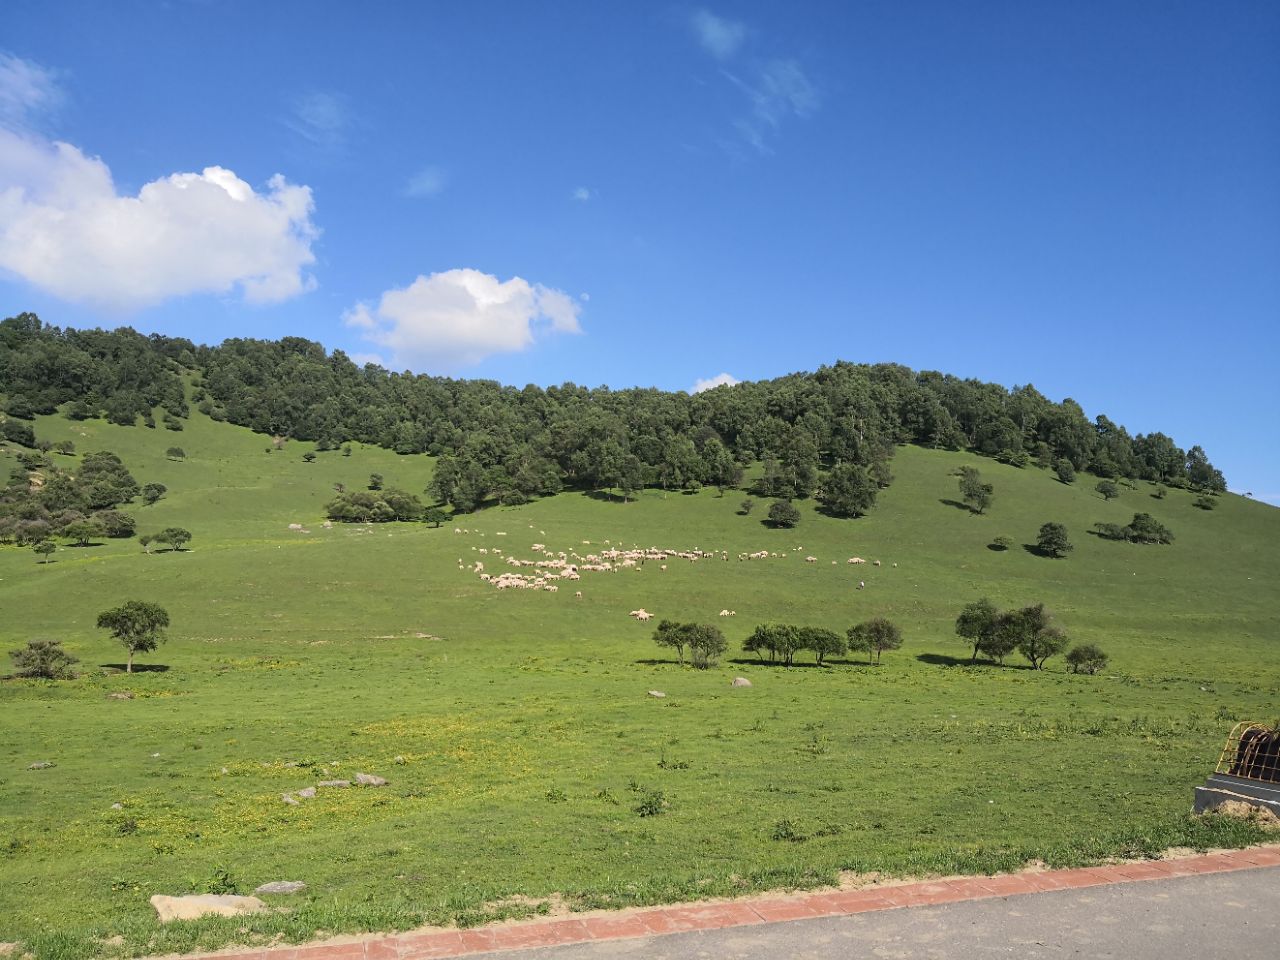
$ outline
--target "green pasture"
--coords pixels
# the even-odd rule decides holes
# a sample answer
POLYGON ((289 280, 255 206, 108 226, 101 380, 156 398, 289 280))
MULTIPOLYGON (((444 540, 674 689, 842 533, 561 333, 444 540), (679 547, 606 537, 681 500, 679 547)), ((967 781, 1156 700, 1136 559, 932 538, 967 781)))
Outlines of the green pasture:
POLYGON ((1252 825, 1190 818, 1191 790, 1210 770, 1233 722, 1280 716, 1280 511, 1230 494, 1208 513, 1184 490, 1158 501, 1144 482, 1106 503, 1083 474, 1074 485, 965 454, 899 448, 892 483, 871 516, 854 521, 823 518, 807 501, 794 531, 762 526, 767 500, 739 516, 742 493, 646 494, 631 504, 573 492, 518 508, 492 508, 445 525, 321 526, 334 483, 360 488, 375 471, 390 485, 421 492, 431 461, 371 448, 325 452, 306 464, 297 442, 268 455, 269 438, 195 416, 182 433, 42 417, 38 437, 117 452, 140 482, 164 482, 170 493, 155 506, 128 505, 142 534, 178 524, 195 534, 187 552, 144 554, 135 540, 60 548, 46 566, 28 548, 0 547, 0 640, 4 652, 35 638, 59 639, 82 662, 76 682, 0 681, 0 941, 22 941, 40 958, 146 954, 517 915, 557 896, 577 908, 650 903, 831 882, 841 870, 910 874, 1007 870, 1037 858, 1057 865, 1258 840, 1252 825), (1074 641, 1098 643, 1113 659, 1106 675, 1078 678, 1053 659, 1046 671, 967 664, 968 649, 951 631, 958 608, 985 593, 1003 607, 1045 601, 1074 641), (902 625, 907 642, 877 669, 856 659, 822 668, 765 666, 736 651, 756 623, 775 620, 839 629, 880 614, 902 625), (729 558, 584 575, 555 592, 495 591, 469 569, 506 570, 491 549, 532 559, 531 544, 582 554, 614 545, 728 551, 729 558), (306 881, 309 889, 269 915, 159 927, 147 898, 196 890, 245 892, 279 879, 306 881), (93 625, 98 612, 132 598, 162 603, 173 618, 169 640, 130 677, 114 670, 124 652, 93 625), (641 606, 660 617, 717 623, 731 640, 728 658, 707 672, 678 667, 627 612, 641 606), (1126 523, 1135 511, 1151 512, 1177 535, 1172 547, 1106 542, 1086 533, 1095 521, 1126 523), (987 516, 959 508, 955 467, 974 464, 996 491, 987 516), (328 791, 290 807, 280 794, 359 771, 387 777, 387 787, 328 791), (1076 550, 1056 561, 1023 549, 1047 520, 1066 523, 1076 550), (760 549, 780 556, 740 563, 736 555, 760 549), (1015 540, 1008 552, 987 548, 1001 534, 1015 540), (163 457, 169 445, 185 448, 185 462, 163 457))

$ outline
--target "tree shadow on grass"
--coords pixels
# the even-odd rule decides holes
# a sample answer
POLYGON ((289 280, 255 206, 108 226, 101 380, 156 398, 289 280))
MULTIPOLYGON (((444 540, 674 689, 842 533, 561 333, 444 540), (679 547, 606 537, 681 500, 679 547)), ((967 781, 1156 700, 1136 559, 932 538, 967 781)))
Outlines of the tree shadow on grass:
POLYGON ((1049 559, 1060 559, 1049 552, 1045 550, 1036 544, 1027 544, 1025 543, 1021 545, 1026 552, 1034 556, 1049 559))
POLYGON ((771 662, 767 660, 762 661, 756 658, 743 658, 729 658, 725 662, 737 665, 783 669, 824 669, 838 665, 869 665, 867 661, 844 660, 828 658, 821 664, 816 663, 812 659, 798 660, 788 666, 780 660, 771 662))
MULTIPOLYGON (((156 672, 159 673, 170 671, 170 666, 163 664, 146 664, 134 663, 132 673, 156 672)), ((127 664, 123 663, 111 663, 107 664, 100 664, 99 667, 103 669, 112 670, 119 673, 124 673, 127 669, 127 664)))
POLYGON ((977 512, 967 504, 962 502, 947 498, 940 498, 939 503, 959 509, 977 516, 977 512))
MULTIPOLYGON (((603 490, 584 490, 581 494, 585 497, 601 502, 620 504, 624 503, 623 497, 619 494, 603 490)), ((630 496, 626 502, 635 502, 637 498, 636 496, 630 496)))
POLYGON ((988 667, 1000 669, 1023 670, 1033 669, 1028 665, 1022 664, 999 663, 992 660, 980 657, 976 662, 972 662, 969 656, 955 656, 931 653, 916 655, 917 661, 931 665, 948 667, 965 666, 988 667))
MULTIPOLYGON (((681 665, 679 660, 674 658, 668 659, 649 658, 647 659, 639 659, 632 662, 637 665, 645 665, 649 666, 664 665, 672 665, 677 666, 681 665)), ((688 659, 684 662, 688 665, 688 659)))

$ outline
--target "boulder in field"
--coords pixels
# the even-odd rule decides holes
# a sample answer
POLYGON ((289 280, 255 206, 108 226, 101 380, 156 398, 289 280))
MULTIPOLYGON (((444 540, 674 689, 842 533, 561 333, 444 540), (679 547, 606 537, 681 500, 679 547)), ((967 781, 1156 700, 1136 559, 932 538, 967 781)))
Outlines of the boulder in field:
POLYGON ((665 692, 658 690, 649 690, 648 695, 655 698, 665 698, 666 696, 665 692))
POLYGON ((316 787, 308 787, 296 791, 296 796, 300 798, 306 799, 315 798, 317 790, 316 787))
POLYGON ((328 780, 324 781, 320 781, 316 786, 323 788, 346 788, 351 786, 351 782, 347 780, 328 780))
POLYGON ((38 770, 51 768, 57 765, 53 762, 49 761, 41 761, 30 764, 27 769, 32 770, 38 770))
POLYGON ((369 786, 378 787, 387 785, 388 781, 381 777, 363 773, 357 773, 356 778, 356 782, 362 786, 369 786))
POLYGON ((742 677, 735 677, 732 681, 731 685, 734 687, 751 687, 752 683, 749 679, 742 677))
POLYGON ((157 912, 161 924, 179 920, 190 920, 209 915, 232 916, 260 912, 267 906, 258 897, 220 894, 197 894, 173 897, 162 895, 151 896, 150 902, 157 912))
POLYGON ((258 886, 253 893, 258 894, 293 894, 301 892, 306 889, 306 883, 299 881, 275 881, 258 886))

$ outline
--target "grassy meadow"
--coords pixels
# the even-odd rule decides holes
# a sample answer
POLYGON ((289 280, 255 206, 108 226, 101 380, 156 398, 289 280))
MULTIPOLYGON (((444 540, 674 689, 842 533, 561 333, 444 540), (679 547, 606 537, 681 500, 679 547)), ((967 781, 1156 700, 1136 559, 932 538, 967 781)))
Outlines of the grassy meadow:
POLYGON ((254 941, 487 919, 545 909, 554 898, 581 910, 830 883, 843 870, 907 874, 1008 870, 1033 859, 1062 864, 1258 840, 1251 825, 1189 818, 1192 788, 1205 778, 1234 722, 1280 716, 1280 510, 1228 494, 1208 513, 1177 489, 1158 501, 1144 482, 1106 503, 1085 474, 1069 487, 1042 469, 1018 469, 966 454, 899 448, 892 483, 871 515, 853 522, 820 516, 807 501, 794 531, 764 527, 765 500, 749 517, 737 513, 743 493, 646 494, 629 504, 573 492, 518 508, 492 508, 450 524, 320 525, 335 482, 361 489, 371 474, 420 493, 432 462, 359 446, 305 463, 297 442, 268 455, 269 439, 195 415, 181 433, 41 417, 36 435, 118 453, 139 482, 164 482, 170 492, 154 506, 126 505, 142 534, 179 524, 195 534, 186 552, 144 554, 134 539, 60 549, 43 565, 29 548, 0 547, 0 653, 37 638, 59 639, 82 662, 75 682, 0 682, 0 941, 22 942, 40 958, 163 953, 254 941), (1004 607, 1045 601, 1074 641, 1098 643, 1113 659, 1103 676, 1072 676, 1057 658, 1044 671, 968 663, 968 647, 952 633, 958 608, 984 594, 1004 607), (556 592, 496 591, 458 563, 505 570, 488 549, 530 559, 533 542, 569 552, 623 545, 728 551, 731 558, 584 575, 556 592), (906 643, 875 668, 855 658, 822 668, 765 666, 737 651, 755 623, 776 620, 838 629, 880 614, 902 625, 906 643), (309 888, 271 915, 158 926, 148 897, 202 890, 246 893, 271 880, 304 880, 309 888), (679 667, 627 613, 638 606, 664 617, 717 623, 731 640, 727 658, 708 672, 679 667), (123 675, 124 651, 94 625, 98 612, 130 599, 158 601, 172 616, 168 643, 123 675), (1106 542, 1085 532, 1097 521, 1126 523, 1135 511, 1151 512, 1177 535, 1172 547, 1106 542), (955 467, 976 465, 996 492, 985 516, 959 509, 955 467), (290 807, 280 794, 360 771, 387 777, 386 788, 330 790, 290 807), (1024 548, 1048 519, 1066 524, 1076 548, 1065 560, 1046 559, 1024 548), (779 557, 739 563, 736 554, 759 549, 779 557), (999 534, 1015 540, 1007 552, 987 548, 999 534), (186 461, 165 459, 168 445, 184 447, 186 461), (847 566, 854 554, 883 565, 847 566))

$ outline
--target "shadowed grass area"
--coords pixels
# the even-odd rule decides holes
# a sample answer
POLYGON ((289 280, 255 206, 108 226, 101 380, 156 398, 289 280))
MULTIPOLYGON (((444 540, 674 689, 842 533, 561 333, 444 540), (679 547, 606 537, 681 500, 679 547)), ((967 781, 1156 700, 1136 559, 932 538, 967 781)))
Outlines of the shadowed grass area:
POLYGON ((1275 719, 1280 693, 1277 649, 1280 512, 1231 495, 1206 512, 1183 490, 1157 502, 1143 483, 1107 503, 1083 475, 1076 485, 962 454, 901 447, 876 511, 857 522, 822 517, 806 502, 795 530, 772 530, 737 512, 741 494, 645 495, 629 504, 573 493, 521 507, 486 510, 448 525, 321 526, 335 482, 360 489, 375 471, 390 485, 421 491, 431 460, 358 447, 304 462, 299 444, 267 455, 268 439, 196 416, 181 434, 41 418, 38 436, 118 452, 140 482, 164 482, 170 492, 154 506, 129 506, 141 534, 178 524, 195 534, 187 552, 145 555, 134 540, 61 550, 44 566, 29 549, 0 548, 5 650, 35 638, 59 639, 82 663, 79 681, 0 683, 0 940, 21 940, 42 959, 209 949, 223 944, 520 915, 554 893, 581 907, 640 904, 830 882, 841 869, 906 874, 1005 870, 1035 858, 1063 866, 1184 846, 1238 845, 1259 839, 1251 825, 1189 818, 1192 786, 1203 780, 1236 719, 1275 719), (1107 675, 1073 677, 1054 659, 1045 672, 967 663, 969 650, 951 631, 959 607, 985 593, 1003 607, 1044 601, 1075 641, 1098 643, 1113 657, 1107 675), (853 658, 821 668, 761 665, 739 648, 754 624, 775 619, 839 630, 878 614, 902 625, 907 643, 877 668, 853 658), (533 542, 567 553, 597 550, 618 544, 728 551, 729 560, 670 560, 562 584, 559 593, 492 589, 469 568, 507 569, 492 549, 534 560, 533 542), (147 897, 223 886, 244 893, 279 878, 307 882, 286 913, 158 927, 147 897), (716 623, 732 643, 725 662, 708 672, 678 667, 626 613, 641 606, 661 617, 716 623), (122 675, 123 651, 93 625, 98 612, 130 598, 161 602, 173 619, 169 642, 122 675), (1151 512, 1177 534, 1173 546, 1137 546, 1085 536, 1094 521, 1126 523, 1135 511, 1151 512), (1045 520, 1066 523, 1076 550, 1064 560, 986 548, 997 535, 1030 544, 1045 520), (976 464, 996 493, 984 516, 956 509, 956 466, 976 464), (387 788, 330 790, 290 807, 280 794, 359 771, 387 777, 387 788), (740 563, 736 555, 760 549, 779 556, 740 563), (177 442, 189 459, 170 462, 162 451, 177 442), (854 554, 883 564, 847 565, 854 554))

